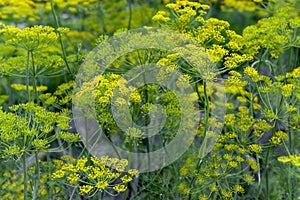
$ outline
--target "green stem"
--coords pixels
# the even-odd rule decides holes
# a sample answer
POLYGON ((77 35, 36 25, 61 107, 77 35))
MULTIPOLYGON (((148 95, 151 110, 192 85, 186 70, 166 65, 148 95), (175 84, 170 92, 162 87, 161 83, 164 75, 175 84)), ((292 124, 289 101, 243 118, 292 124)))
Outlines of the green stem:
POLYGON ((86 139, 85 144, 85 148, 89 149, 87 148, 89 148, 88 144, 89 146, 89 133, 88 129, 89 131, 88 126, 88 121, 86 116, 84 119, 85 133, 86 134, 85 141, 86 139))
MULTIPOLYGON (((293 193, 292 184, 292 180, 291 173, 286 173, 288 174, 288 182, 287 180, 288 184, 288 199, 293 199, 293 193)), ((292 169, 291 163, 288 163, 288 172, 290 172, 292 169)))
MULTIPOLYGON (((265 181, 267 199, 270 200, 269 181, 269 160, 271 147, 268 147, 267 150, 267 152, 265 160, 266 163, 265 168, 265 177, 266 183, 265 181)), ((277 124, 278 121, 276 120, 275 119, 274 126, 272 129, 272 135, 274 135, 276 130, 277 124)))
POLYGON ((127 29, 130 30, 131 26, 132 16, 132 1, 131 0, 127 0, 129 12, 129 16, 127 29))
POLYGON ((33 199, 37 199, 37 194, 39 185, 40 175, 40 169, 38 157, 38 153, 39 152, 35 151, 35 177, 34 184, 35 182, 34 186, 33 195, 33 199))
MULTIPOLYGON (((207 84, 205 80, 203 81, 204 93, 204 103, 205 117, 204 121, 205 127, 205 132, 206 134, 209 124, 208 125, 209 116, 209 100, 207 92, 207 84)), ((199 157, 197 162, 196 171, 199 170, 200 167, 202 163, 202 159, 203 157, 204 156, 200 155, 203 148, 202 147, 203 145, 205 150, 206 147, 204 146, 205 144, 204 142, 201 147, 200 148, 201 148, 199 153, 199 157)), ((191 181, 189 186, 190 186, 191 190, 193 186, 195 181, 196 181, 196 177, 194 176, 191 181)), ((192 197, 190 192, 188 199, 191 200, 192 197)), ((196 83, 196 88, 198 91, 198 86, 196 83)))
MULTIPOLYGON (((132 153, 134 145, 134 142, 131 138, 130 140, 129 147, 129 151, 130 153, 128 159, 128 163, 132 163, 132 153)), ((127 191, 128 191, 130 190, 126 190, 125 192, 124 190, 123 196, 124 194, 123 199, 126 200, 127 198, 127 191)), ((131 184, 128 184, 128 187, 130 187, 130 189, 133 189, 131 184)))
POLYGON ((293 70, 297 65, 297 62, 299 58, 300 57, 296 55, 299 55, 299 48, 295 48, 294 51, 295 58, 294 56, 293 70))
POLYGON ((291 64, 292 63, 293 51, 293 47, 290 47, 289 51, 288 62, 288 67, 289 71, 292 71, 292 67, 293 68, 291 64))
POLYGON ((269 160, 270 148, 267 149, 266 162, 265 177, 266 181, 265 185, 266 183, 266 189, 267 199, 270 200, 269 189, 269 171, 268 173, 269 167, 269 160))
POLYGON ((23 191, 24 195, 24 200, 27 200, 28 198, 27 189, 28 191, 28 186, 27 184, 28 180, 27 169, 26 156, 26 152, 24 152, 23 159, 23 167, 24 173, 23 171, 24 177, 24 193, 23 191))
MULTIPOLYGON (((146 145, 147 151, 148 167, 149 170, 150 168, 150 152, 149 154, 150 150, 150 138, 148 138, 147 141, 146 145)), ((145 104, 149 102, 148 90, 147 89, 146 84, 144 87, 145 101, 146 99, 145 104)), ((143 75, 143 82, 146 83, 146 77, 144 72, 143 75)), ((145 135, 148 136, 148 129, 145 129, 145 135)), ((139 56, 140 63, 142 64, 142 62, 139 56)), ((143 125, 146 126, 146 124, 143 125)))
POLYGON ((99 13, 100 23, 103 34, 107 34, 108 32, 105 25, 104 20, 104 14, 103 9, 101 5, 101 3, 99 3, 99 13))
POLYGON ((199 85, 199 84, 196 80, 195 84, 195 88, 198 98, 198 103, 200 103, 200 99, 202 99, 201 95, 199 91, 199 87, 198 89, 199 85))
MULTIPOLYGON (((70 73, 70 75, 74 76, 74 75, 71 69, 67 60, 66 52, 65 49, 61 34, 62 33, 58 32, 59 41, 60 43, 63 55, 63 59, 65 63, 69 73, 70 73)), ((56 12, 55 12, 53 0, 49 1, 51 2, 51 9, 54 20, 55 20, 56 28, 59 28, 60 26, 58 21, 56 12)))
POLYGON ((33 92, 34 96, 33 101, 36 100, 38 101, 37 94, 37 85, 36 81, 37 83, 36 76, 36 70, 34 62, 34 56, 32 51, 29 53, 31 53, 32 67, 32 76, 33 92))
POLYGON ((26 89, 28 97, 28 102, 29 102, 31 101, 29 85, 30 83, 30 79, 29 66, 30 56, 30 52, 28 49, 27 53, 26 62, 26 89))
MULTIPOLYGON (((52 175, 51 174, 50 163, 50 154, 48 150, 47 151, 47 164, 48 176, 52 175)), ((52 188, 51 184, 47 183, 47 191, 48 189, 47 193, 48 195, 48 200, 52 200, 52 188)))
POLYGON ((205 110, 205 134, 206 132, 208 127, 209 111, 210 110, 209 105, 209 100, 207 92, 207 84, 204 80, 204 98, 205 102, 204 100, 205 110))
MULTIPOLYGON (((262 61, 263 56, 266 52, 265 53, 261 52, 259 59, 259 61, 257 69, 259 72, 260 68, 262 61)), ((266 51, 267 51, 267 50, 266 49, 266 51)))
MULTIPOLYGON (((292 134, 290 128, 288 128, 288 137, 289 143, 288 156, 289 154, 294 152, 294 147, 293 143, 294 139, 292 138, 292 134)), ((288 193, 289 199, 293 199, 293 195, 292 182, 292 178, 291 173, 288 173, 288 193)), ((292 170, 292 166, 290 162, 288 165, 288 171, 290 172, 292 170)), ((288 121, 288 125, 291 120, 289 116, 288 121)))

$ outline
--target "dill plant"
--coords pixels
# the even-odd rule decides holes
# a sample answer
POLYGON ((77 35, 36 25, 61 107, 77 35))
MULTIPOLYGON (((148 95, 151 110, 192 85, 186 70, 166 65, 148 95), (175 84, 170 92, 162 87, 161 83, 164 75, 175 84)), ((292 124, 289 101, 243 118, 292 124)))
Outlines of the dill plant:
MULTIPOLYGON (((277 173, 279 169, 271 166, 271 162, 276 164, 276 156, 290 152, 290 148, 298 142, 292 138, 290 126, 295 123, 290 121, 287 113, 292 103, 295 113, 299 104, 297 97, 298 80, 291 79, 290 73, 297 68, 299 61, 294 51, 298 52, 297 37, 298 30, 295 23, 299 18, 295 17, 299 12, 296 2, 276 2, 282 6, 265 15, 269 15, 259 20, 257 24, 246 27, 240 35, 231 30, 228 22, 214 18, 204 19, 208 7, 201 6, 194 2, 178 1, 166 6, 170 12, 159 12, 152 19, 158 21, 162 27, 169 27, 189 34, 197 39, 207 50, 219 67, 222 76, 230 76, 225 80, 228 102, 223 131, 209 157, 199 158, 196 153, 191 153, 179 172, 183 180, 177 187, 183 198, 194 199, 246 199, 250 197, 261 197, 266 199, 279 198, 283 193, 277 193, 271 186, 275 180, 270 177, 277 173), (273 23, 276 19, 279 23, 273 23), (280 148, 286 149, 281 152, 280 148), (289 15, 286 10, 290 10, 289 15), (200 166, 196 160, 200 161, 200 166)), ((282 191, 286 191, 288 198, 292 200, 298 192, 293 185, 294 178, 290 174, 286 177, 288 184, 288 188, 283 185, 277 187, 282 191)), ((206 89, 202 85, 199 89, 200 96, 205 96, 206 89)), ((274 8, 274 4, 269 2, 265 5, 268 11, 274 8)), ((229 1, 225 1, 223 8, 233 6, 229 1)), ((234 4, 234 6, 243 8, 247 3, 243 4, 234 4)), ((246 7, 254 11, 260 7, 246 7)), ((200 133, 205 129, 205 124, 201 126, 200 133)), ((256 6, 261 2, 257 2, 252 4, 256 6)))
MULTIPOLYGON (((190 1, 185 0, 167 1, 97 1, 93 0, 9 1, 0 1, 1 26, 0 33, 1 42, 0 63, 1 84, 0 93, 0 154, 2 161, 0 167, 0 199, 96 199, 123 195, 124 199, 293 199, 299 198, 299 132, 300 116, 299 112, 300 68, 299 54, 300 40, 299 35, 300 21, 298 0, 278 0, 262 1, 258 0, 190 1), (136 51, 121 57, 108 68, 106 73, 94 80, 98 88, 95 92, 97 119, 111 141, 119 139, 122 148, 133 152, 154 150, 172 141, 178 129, 183 110, 174 92, 154 84, 126 88, 127 82, 118 83, 122 76, 134 66, 152 62, 162 67, 158 79, 165 80, 169 71, 178 70, 183 74, 175 84, 182 89, 190 83, 195 91, 190 97, 200 108, 201 119, 198 125, 198 130, 187 152, 171 165, 153 172, 138 174, 137 170, 125 168, 130 161, 107 157, 93 158, 72 128, 72 92, 74 88, 74 76, 86 57, 88 50, 120 30, 153 25, 177 31, 194 39, 209 55, 218 68, 211 72, 209 63, 196 63, 202 67, 194 68, 181 55, 153 49, 136 51), (158 113, 162 107, 166 116, 165 124, 156 139, 161 143, 151 146, 143 131, 133 126, 122 131, 112 116, 111 101, 115 90, 130 96, 127 102, 125 98, 114 99, 117 105, 128 105, 132 121, 141 126, 151 123, 151 114, 158 113), (212 108, 220 107, 222 102, 211 101, 214 96, 223 98, 207 83, 212 80, 224 80, 227 102, 224 123, 210 113, 212 108), (202 152, 199 145, 207 135, 220 135, 208 156, 202 152), (237 26, 236 16, 242 16, 246 22, 237 26), (217 134, 209 128, 221 128, 217 134)), ((203 56, 199 48, 189 46, 196 53, 190 54, 182 49, 176 49, 193 61, 203 56)), ((92 85, 85 85, 88 90, 92 85)))

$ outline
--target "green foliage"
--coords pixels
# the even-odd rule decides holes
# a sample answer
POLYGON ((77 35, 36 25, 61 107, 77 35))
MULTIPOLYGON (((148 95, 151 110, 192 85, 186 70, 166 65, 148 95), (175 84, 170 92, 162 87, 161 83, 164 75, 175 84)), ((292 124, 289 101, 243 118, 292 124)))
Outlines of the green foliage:
MULTIPOLYGON (((0 0, 0 106, 0 199, 104 199, 112 196, 127 199, 296 199, 300 197, 299 174, 300 86, 300 35, 300 3, 296 0, 204 0, 196 1, 180 0, 172 1, 118 0, 110 1, 87 0, 52 0, 48 1, 32 0, 0 0), (196 126, 197 132, 188 140, 189 148, 184 154, 170 165, 152 172, 140 173, 134 169, 129 169, 131 160, 105 157, 96 158, 90 153, 75 129, 72 112, 72 105, 88 106, 95 101, 95 108, 84 112, 86 118, 96 116, 103 132, 111 143, 117 142, 124 151, 145 153, 166 147, 179 134, 185 134, 194 123, 184 118, 185 113, 194 114, 191 107, 199 109, 199 121, 196 126), (73 91, 79 83, 75 83, 76 74, 91 49, 122 32, 145 26, 155 26, 181 33, 183 41, 194 40, 195 44, 183 44, 169 52, 156 46, 152 48, 136 50, 116 58, 112 54, 107 57, 111 60, 116 59, 103 74, 94 77, 95 63, 86 63, 90 68, 84 79, 94 78, 81 85, 80 91, 73 91), (164 85, 138 83, 133 86, 131 81, 123 78, 136 66, 147 66, 150 62, 159 66, 157 76, 151 78, 161 84, 179 71, 175 86, 183 90, 192 86, 193 90, 184 100, 164 85), (141 127, 158 123, 159 133, 148 138, 149 130, 141 127), (216 139, 216 144, 206 153, 200 144, 216 139), (227 111, 223 120, 213 113, 214 108, 227 111), (213 85, 224 81, 225 89, 213 85), (226 108, 222 106, 224 94, 226 94, 226 108)), ((147 41, 139 40, 142 36, 137 33, 130 36, 140 44, 158 43, 151 38, 147 41)), ((175 35, 169 34, 174 41, 169 47, 174 47, 180 43, 175 35)), ((121 47, 129 46, 127 41, 122 41, 121 47)), ((99 51, 109 51, 113 49, 101 49, 99 51)))

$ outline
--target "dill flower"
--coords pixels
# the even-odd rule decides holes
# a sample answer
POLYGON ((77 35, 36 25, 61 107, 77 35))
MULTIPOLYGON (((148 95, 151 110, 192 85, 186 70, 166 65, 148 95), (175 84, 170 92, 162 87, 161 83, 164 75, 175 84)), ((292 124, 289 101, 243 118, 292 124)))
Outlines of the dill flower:
POLYGON ((40 26, 27 27, 23 29, 18 28, 13 26, 3 25, 3 27, 0 31, 0 33, 4 34, 5 38, 7 38, 6 40, 6 44, 11 45, 30 51, 42 49, 47 47, 48 45, 56 42, 58 37, 53 28, 49 26, 40 26))
POLYGON ((109 186, 109 183, 106 181, 99 181, 98 183, 97 181, 96 187, 101 190, 103 190, 109 186))
POLYGON ((44 139, 34 139, 32 143, 32 146, 38 150, 40 150, 38 151, 44 150, 50 147, 49 141, 48 141, 44 139))
POLYGON ((244 193, 245 192, 244 188, 240 185, 234 185, 232 189, 234 191, 240 193, 244 193))
POLYGON ((189 82, 191 79, 191 77, 189 75, 185 74, 183 75, 181 75, 176 82, 177 87, 182 88, 188 88, 189 86, 189 82))
POLYGON ((230 161, 228 162, 228 166, 230 166, 232 168, 237 168, 238 167, 238 163, 234 161, 230 161))
POLYGON ((223 47, 219 45, 213 44, 212 47, 207 50, 211 57, 214 62, 218 62, 223 61, 221 60, 225 57, 224 56, 228 55, 229 51, 224 48, 223 47))
POLYGON ((130 101, 134 103, 141 103, 142 101, 142 99, 140 93, 139 94, 138 90, 135 90, 130 96, 130 101))
POLYGON ((21 1, 15 0, 2 0, 0 3, 0 13, 2 20, 6 20, 8 21, 12 19, 16 22, 17 21, 21 22, 25 19, 29 21, 29 22, 33 22, 39 19, 40 19, 40 17, 38 12, 39 11, 35 8, 38 7, 38 2, 31 0, 25 0, 21 1))
POLYGON ((227 198, 232 198, 232 192, 230 191, 222 191, 222 195, 227 198))
POLYGON ((90 185, 84 185, 79 187, 80 193, 81 194, 88 194, 94 187, 90 185))
POLYGON ((291 162, 290 161, 292 160, 291 157, 287 156, 280 156, 280 158, 279 156, 277 160, 280 162, 285 163, 291 162))
POLYGON ((132 141, 137 141, 137 144, 140 143, 144 135, 144 134, 141 130, 134 127, 130 127, 126 130, 125 135, 126 137, 125 142, 130 143, 132 141))
POLYGON ((253 183, 255 180, 256 179, 252 176, 248 174, 244 174, 243 177, 244 180, 249 183, 253 183))
POLYGON ((294 106, 290 105, 286 105, 286 110, 289 112, 296 112, 298 109, 294 106))
POLYGON ((278 131, 275 133, 275 137, 276 136, 282 139, 287 139, 288 137, 287 133, 286 133, 283 131, 278 131))
POLYGON ((274 145, 279 145, 282 141, 283 140, 288 138, 288 136, 285 132, 281 131, 277 131, 270 139, 269 142, 274 145))
POLYGON ((169 17, 167 12, 163 11, 158 11, 152 18, 153 21, 161 21, 165 22, 170 21, 170 17, 169 17))
POLYGON ((285 97, 290 97, 293 93, 295 86, 292 84, 287 84, 283 86, 282 85, 282 89, 281 94, 285 97))
POLYGON ((224 0, 226 1, 222 2, 221 9, 224 11, 229 12, 233 12, 235 10, 242 13, 243 12, 247 12, 245 11, 252 12, 260 9, 259 4, 257 4, 260 0, 249 1, 245 0, 240 1, 236 0, 224 0))
POLYGON ((118 192, 123 192, 127 190, 127 186, 126 186, 122 184, 119 184, 115 186, 114 185, 113 189, 118 192))
POLYGON ((263 113, 265 116, 269 121, 273 121, 274 119, 278 119, 278 117, 274 112, 273 110, 269 109, 265 110, 263 110, 263 113))
POLYGON ((130 174, 132 176, 133 176, 137 175, 138 171, 139 170, 134 169, 130 169, 127 171, 129 175, 130 174))
POLYGON ((205 194, 201 195, 199 195, 198 198, 198 200, 209 200, 209 197, 205 194))
POLYGON ((240 163, 240 162, 244 162, 244 158, 240 157, 241 156, 236 156, 235 160, 240 163))
POLYGON ((238 145, 236 144, 226 144, 224 145, 224 149, 226 149, 228 151, 230 151, 238 149, 238 145))
POLYGON ((288 156, 282 156, 278 157, 278 161, 284 163, 290 163, 294 166, 299 168, 300 166, 300 155, 292 155, 288 156))
POLYGON ((75 167, 77 170, 85 170, 85 166, 88 160, 86 157, 82 157, 78 159, 75 167))
POLYGON ((232 155, 226 153, 223 157, 224 157, 225 160, 230 160, 232 157, 232 155))
MULTIPOLYGON (((242 103, 247 103, 248 101, 245 97, 241 96, 239 96, 238 95, 237 100, 242 103)), ((240 108, 240 107, 239 106, 239 108, 240 108)))
POLYGON ((234 109, 235 105, 232 103, 226 103, 226 107, 229 111, 230 110, 234 109))
MULTIPOLYGON (((67 116, 60 113, 51 112, 46 110, 42 107, 30 102, 30 103, 14 105, 8 108, 13 112, 7 113, 0 110, 0 138, 2 142, 0 145, 1 148, 3 144, 7 149, 2 152, 2 156, 7 157, 11 156, 12 150, 10 154, 7 147, 13 144, 19 148, 18 155, 22 156, 25 153, 30 154, 37 150, 40 151, 44 151, 50 147, 50 143, 54 141, 55 139, 60 138, 59 135, 55 135, 55 127, 59 127, 63 131, 70 128, 69 124, 70 118, 67 116), (32 116, 29 119, 28 115, 32 116), (32 123, 35 126, 31 126, 32 123)), ((78 134, 72 134, 77 138, 78 138, 78 134)), ((72 133, 66 132, 64 133, 68 135, 72 133)))
POLYGON ((227 80, 225 82, 226 85, 231 86, 236 86, 240 87, 239 86, 243 87, 243 86, 247 85, 247 82, 242 80, 240 80, 242 79, 234 75, 233 76, 229 76, 227 80))
POLYGON ((127 183, 133 180, 131 176, 125 175, 119 179, 124 183, 127 183))
POLYGON ((76 160, 75 158, 68 156, 64 156, 58 161, 55 162, 60 164, 56 166, 57 170, 53 172, 51 176, 53 180, 58 179, 66 182, 64 183, 70 184, 74 187, 79 187, 80 194, 84 195, 92 193, 107 191, 109 189, 113 189, 117 192, 123 192, 128 188, 124 185, 126 183, 131 182, 133 178, 138 172, 137 170, 133 169, 128 170, 128 174, 125 170, 125 168, 128 164, 127 160, 115 158, 111 158, 104 156, 99 159, 95 157, 92 157, 89 159, 86 157, 82 157, 76 160), (118 177, 124 184, 117 184, 116 183, 118 177), (90 163, 89 160, 93 162, 90 163), (121 177, 121 172, 123 174, 121 177))
POLYGON ((228 69, 232 69, 236 68, 242 64, 248 61, 249 61, 253 60, 253 56, 249 54, 243 54, 241 55, 236 53, 232 53, 232 54, 229 55, 231 56, 225 57, 225 61, 224 64, 228 69))
POLYGON ((286 78, 293 78, 291 77, 295 78, 299 78, 300 76, 300 66, 296 67, 298 68, 293 69, 293 71, 291 72, 287 72, 286 74, 286 78))
POLYGON ((182 182, 181 182, 178 187, 178 191, 182 193, 181 194, 185 196, 189 194, 191 192, 191 188, 188 187, 186 183, 182 182))
POLYGON ((270 143, 274 145, 278 145, 282 142, 281 138, 274 136, 272 136, 269 140, 270 143))
POLYGON ((256 144, 250 144, 252 145, 248 145, 248 149, 252 152, 257 153, 261 153, 262 151, 262 147, 256 144))
POLYGON ((77 183, 78 182, 80 178, 79 174, 75 173, 71 173, 67 178, 67 180, 71 183, 69 184, 73 184, 72 185, 77 183))
POLYGON ((248 67, 245 68, 244 71, 245 76, 249 77, 253 82, 258 82, 260 79, 258 72, 253 68, 248 66, 248 67))
POLYGON ((234 125, 236 118, 237 117, 233 114, 226 114, 225 117, 225 124, 228 125, 234 125))
POLYGON ((249 158, 246 160, 252 170, 253 169, 255 171, 261 170, 260 169, 259 164, 253 159, 251 158, 249 158))
POLYGON ((52 178, 55 179, 59 179, 64 177, 65 175, 65 171, 63 170, 58 170, 52 174, 52 178))
MULTIPOLYGON (((20 91, 24 90, 23 91, 27 90, 26 85, 22 84, 13 83, 15 84, 11 84, 11 87, 16 90, 20 91)), ((48 89, 47 86, 37 86, 37 88, 36 88, 38 92, 46 91, 48 89)), ((33 90, 33 86, 30 86, 28 87, 31 92, 33 90)))

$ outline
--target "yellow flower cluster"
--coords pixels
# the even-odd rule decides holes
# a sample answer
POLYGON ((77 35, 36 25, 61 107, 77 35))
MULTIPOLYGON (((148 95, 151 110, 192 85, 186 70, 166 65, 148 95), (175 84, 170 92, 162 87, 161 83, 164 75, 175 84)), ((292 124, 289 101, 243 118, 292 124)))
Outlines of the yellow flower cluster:
POLYGON ((284 1, 284 4, 275 9, 270 6, 272 10, 273 16, 265 18, 259 20, 257 24, 246 27, 243 31, 243 39, 244 47, 249 54, 254 55, 258 54, 259 51, 266 49, 270 52, 270 54, 273 58, 277 58, 283 52, 285 48, 299 44, 299 36, 294 37, 294 31, 299 25, 299 17, 296 17, 298 12, 297 7, 295 4, 295 1, 284 1), (291 23, 294 26, 290 26, 291 23))
POLYGON ((125 135, 125 143, 137 142, 136 143, 138 146, 142 141, 144 134, 140 129, 134 127, 130 127, 126 130, 125 135))
POLYGON ((249 54, 243 54, 241 55, 237 53, 231 53, 229 57, 225 57, 225 59, 224 66, 225 66, 229 69, 237 68, 239 66, 244 63, 248 61, 252 61, 253 60, 253 56, 249 54))
POLYGON ((191 192, 191 188, 189 188, 187 184, 183 183, 180 183, 178 187, 178 191, 180 191, 184 197, 187 197, 190 192, 191 192))
POLYGON ((1 141, 0 147, 5 149, 1 152, 1 157, 7 158, 15 156, 20 156, 21 157, 24 153, 29 154, 36 151, 42 151, 49 148, 51 142, 58 138, 62 139, 68 142, 77 142, 79 138, 78 134, 74 134, 64 131, 69 129, 70 129, 69 123, 70 119, 69 117, 61 113, 51 112, 46 110, 42 107, 30 102, 30 103, 14 105, 10 107, 11 112, 6 113, 0 110, 0 137, 1 141), (54 131, 55 127, 61 129, 64 133, 64 135, 60 135, 54 131), (30 119, 27 115, 31 115, 30 119), (69 141, 70 137, 73 141, 69 141), (24 137, 26 138, 24 141, 24 137))
MULTIPOLYGON (((52 94, 51 93, 47 93, 39 95, 39 99, 43 102, 45 106, 60 108, 65 105, 70 106, 72 102, 72 97, 73 93, 72 92, 74 85, 74 81, 69 81, 71 82, 64 83, 58 86, 56 91, 52 94)), ((65 110, 63 110, 66 112, 69 112, 65 110)))
POLYGON ((226 86, 231 87, 235 86, 238 90, 238 87, 243 87, 247 85, 248 84, 247 82, 242 80, 242 78, 241 74, 235 71, 231 71, 228 73, 232 75, 233 76, 229 76, 227 80, 225 82, 226 86))
POLYGON ((205 19, 206 12, 210 7, 207 5, 196 2, 186 1, 177 1, 174 3, 170 3, 165 6, 171 10, 170 12, 175 18, 168 18, 167 23, 164 17, 168 15, 165 11, 158 13, 154 18, 161 18, 161 24, 166 24, 169 28, 170 26, 178 31, 185 33, 191 36, 201 45, 206 48, 211 57, 214 62, 223 62, 224 67, 231 69, 236 68, 246 62, 253 60, 254 56, 251 52, 243 51, 245 42, 243 36, 239 35, 234 31, 229 29, 230 25, 227 21, 222 20, 215 18, 211 18, 205 19))
POLYGON ((281 93, 284 97, 288 97, 292 96, 292 95, 294 91, 295 86, 292 84, 286 84, 282 86, 282 89, 281 93))
POLYGON ((16 20, 21 20, 19 21, 26 19, 31 22, 33 22, 40 18, 38 14, 38 10, 36 9, 37 5, 36 1, 30 0, 21 0, 23 1, 15 0, 1 0, 0 3, 0 15, 2 19, 7 20, 13 19, 16 23, 16 20))
POLYGON ((247 66, 244 70, 244 74, 245 76, 250 78, 253 82, 258 82, 260 79, 260 77, 256 69, 253 68, 248 66, 248 68, 247 66))
POLYGON ((240 185, 234 185, 232 189, 233 189, 233 191, 240 193, 244 193, 245 192, 244 188, 240 185))
MULTIPOLYGON (((16 90, 20 91, 24 91, 27 90, 26 85, 14 83, 15 84, 11 84, 11 87, 16 90)), ((38 92, 42 92, 47 90, 48 89, 47 86, 37 86, 37 88, 36 88, 38 92)), ((33 86, 29 86, 29 90, 31 91, 33 90, 33 86)))
POLYGON ((284 163, 290 163, 294 166, 298 168, 300 167, 300 155, 292 155, 288 156, 282 156, 278 157, 278 161, 284 163))
POLYGON ((281 144, 282 141, 288 138, 288 136, 285 132, 281 131, 277 131, 270 139, 270 143, 274 145, 278 145, 281 144))
POLYGON ((248 146, 249 150, 252 152, 257 153, 261 153, 262 151, 262 147, 256 144, 252 144, 248 146))
POLYGON ((120 108, 129 106, 131 103, 138 104, 142 102, 142 97, 140 93, 136 88, 131 86, 127 87, 127 81, 121 78, 121 76, 116 74, 106 74, 98 78, 99 83, 96 85, 97 89, 95 93, 96 103, 96 109, 100 114, 98 117, 99 122, 104 125, 104 128, 109 127, 108 132, 110 134, 119 130, 113 119, 113 117, 110 109, 110 105, 113 95, 119 95, 115 101, 116 105, 120 108))
MULTIPOLYGON (((88 11, 88 6, 95 6, 98 2, 98 0, 53 0, 54 5, 58 7, 60 9, 67 9, 71 12, 75 13, 79 11, 76 9, 81 9, 85 11, 88 11)), ((51 10, 51 4, 48 0, 43 7, 47 10, 51 10)))
POLYGON ((23 186, 24 176, 22 175, 18 175, 18 173, 15 169, 7 171, 6 169, 2 174, 1 172, 0 185, 1 185, 0 189, 1 198, 9 200, 17 199, 18 200, 22 200, 23 196, 24 184, 23 186))
POLYGON ((191 77, 189 75, 185 74, 183 75, 181 75, 176 82, 177 87, 182 88, 188 88, 189 86, 189 82, 191 79, 191 77))
MULTIPOLYGON (((222 197, 226 196, 231 197, 235 193, 245 193, 244 185, 233 185, 229 187, 224 186, 220 189, 220 182, 226 181, 226 176, 233 176, 234 172, 238 171, 240 164, 244 165, 248 163, 248 158, 247 160, 242 157, 236 154, 239 150, 235 151, 233 150, 229 150, 221 157, 218 155, 220 152, 213 151, 208 158, 203 158, 201 161, 201 167, 196 170, 196 164, 195 159, 198 155, 193 154, 187 158, 184 166, 180 170, 180 175, 183 177, 190 176, 196 179, 195 183, 194 188, 189 188, 189 182, 185 181, 181 181, 177 189, 178 189, 184 197, 189 194, 198 193, 202 194, 198 197, 204 198, 207 190, 209 195, 210 194, 222 192, 222 197), (199 190, 201 187, 201 193, 199 190)), ((249 183, 253 183, 255 179, 250 173, 243 176, 243 180, 249 183)), ((250 159, 251 165, 256 171, 258 168, 258 164, 254 160, 250 159)), ((225 137, 230 137, 234 140, 236 137, 236 133, 228 133, 225 137)))
POLYGON ((296 68, 291 72, 287 72, 286 74, 286 78, 299 78, 300 76, 300 66, 296 68))
POLYGON ((40 26, 27 27, 23 29, 14 26, 2 25, 2 27, 0 31, 1 35, 2 33, 6 39, 6 44, 15 46, 30 51, 42 49, 47 47, 49 44, 56 43, 58 37, 53 28, 49 26, 44 26, 38 25, 40 26))
POLYGON ((263 1, 261 0, 224 0, 222 3, 221 8, 223 11, 232 12, 236 10, 239 12, 253 12, 259 10, 260 10, 260 6, 258 3, 263 1))
MULTIPOLYGON (((14 167, 10 166, 13 168, 0 168, 0 193, 1 199, 10 200, 24 200, 24 174, 14 167)), ((50 195, 56 196, 59 199, 64 196, 66 196, 66 191, 62 187, 57 185, 50 180, 49 174, 46 173, 51 167, 47 161, 39 161, 41 173, 37 190, 37 194, 36 198, 41 199, 46 199, 50 195), (53 189, 49 190, 46 188, 50 187, 53 189)), ((35 166, 31 166, 27 168, 27 172, 29 176, 35 176, 35 166)), ((27 179, 27 186, 28 184, 27 192, 32 193, 31 187, 35 187, 34 183, 27 179)))
POLYGON ((169 17, 167 12, 163 11, 158 11, 152 18, 153 21, 164 21, 162 22, 170 21, 170 17, 169 17))
POLYGON ((222 46, 215 44, 213 44, 212 47, 207 50, 207 51, 210 55, 212 59, 214 62, 218 62, 222 61, 225 56, 228 55, 229 51, 222 47, 222 46))
POLYGON ((257 171, 261 170, 260 169, 259 163, 254 160, 255 159, 249 158, 246 160, 252 170, 257 171))
MULTIPOLYGON (((202 21, 204 20, 202 16, 206 14, 206 10, 208 10, 210 6, 196 2, 192 2, 187 0, 178 0, 173 3, 168 3, 166 6, 170 11, 172 13, 176 16, 174 20, 175 20, 174 27, 175 28, 180 31, 185 32, 185 29, 188 28, 188 24, 194 21, 194 20, 198 21, 202 21)), ((158 13, 152 18, 154 21, 158 21, 162 23, 169 23, 171 20, 170 14, 164 11, 158 11, 158 13)))
POLYGON ((111 158, 104 156, 99 159, 95 157, 91 157, 90 160, 86 157, 82 157, 77 160, 72 157, 68 156, 64 156, 59 160, 55 160, 53 161, 57 169, 52 175, 52 179, 63 180, 65 184, 69 184, 75 187, 78 187, 81 195, 94 194, 100 192, 106 191, 109 189, 113 189, 117 192, 124 192, 127 188, 126 184, 132 181, 134 176, 139 172, 137 170, 131 169, 126 172, 125 169, 128 165, 128 161, 123 159, 111 158), (121 183, 116 183, 117 178, 121 180, 121 183))

